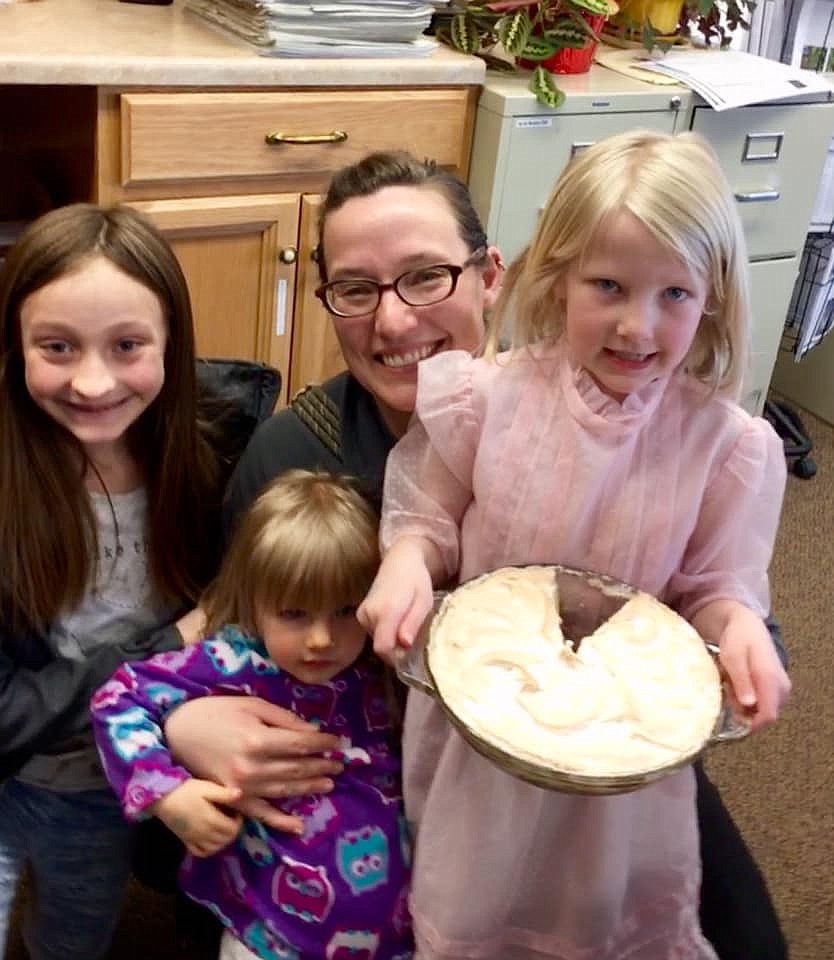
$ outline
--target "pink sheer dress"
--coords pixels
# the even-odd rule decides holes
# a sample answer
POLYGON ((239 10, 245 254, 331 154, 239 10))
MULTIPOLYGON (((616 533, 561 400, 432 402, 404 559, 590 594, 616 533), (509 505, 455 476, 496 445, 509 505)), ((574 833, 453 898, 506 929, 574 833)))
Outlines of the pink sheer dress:
MULTIPOLYGON (((781 441, 767 423, 720 398, 706 399, 704 388, 681 373, 650 385, 620 404, 603 394, 585 371, 573 369, 559 341, 488 361, 455 350, 420 363, 417 411, 411 427, 390 455, 386 475, 382 538, 384 547, 406 532, 427 536, 441 549, 449 575, 464 579, 509 563, 557 562, 607 573, 651 592, 689 617, 712 598, 735 598, 765 616, 769 608, 767 569, 778 522, 786 474, 781 441)), ((411 904, 420 960, 716 960, 698 924, 699 859, 693 771, 689 768, 635 792, 605 798, 546 792, 507 775, 471 749, 451 727, 434 700, 412 690, 406 714, 404 761, 406 810, 417 831, 411 904)))

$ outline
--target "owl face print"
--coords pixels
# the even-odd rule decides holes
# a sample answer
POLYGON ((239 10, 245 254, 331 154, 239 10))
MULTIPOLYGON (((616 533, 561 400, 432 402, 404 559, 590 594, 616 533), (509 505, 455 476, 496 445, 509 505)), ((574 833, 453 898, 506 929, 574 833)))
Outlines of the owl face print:
POLYGON ((326 960, 373 960, 378 949, 380 938, 378 934, 367 930, 351 930, 343 929, 336 932, 329 941, 326 950, 326 960))
POLYGON ((326 868, 322 866, 312 866, 294 860, 287 856, 283 856, 281 865, 276 872, 273 880, 272 895, 274 901, 284 913, 297 917, 306 922, 323 922, 331 911, 335 898, 334 889, 328 877, 326 868))
POLYGON ((337 842, 337 863, 340 874, 355 895, 369 891, 387 882, 389 867, 389 851, 387 837, 380 827, 367 826, 358 830, 345 832, 337 842))

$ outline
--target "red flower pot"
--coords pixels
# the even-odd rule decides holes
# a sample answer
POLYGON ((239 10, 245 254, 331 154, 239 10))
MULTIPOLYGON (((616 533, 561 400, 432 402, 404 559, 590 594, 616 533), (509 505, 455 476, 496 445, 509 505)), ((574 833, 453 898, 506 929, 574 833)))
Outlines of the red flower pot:
MULTIPOLYGON (((567 48, 560 49, 550 57, 542 61, 531 61, 523 59, 518 59, 518 64, 525 69, 534 69, 538 64, 553 73, 560 74, 579 74, 589 71, 596 48, 597 42, 589 37, 584 48, 579 49, 567 48)), ((582 15, 595 34, 599 34, 607 18, 605 15, 596 15, 588 13, 582 15)))

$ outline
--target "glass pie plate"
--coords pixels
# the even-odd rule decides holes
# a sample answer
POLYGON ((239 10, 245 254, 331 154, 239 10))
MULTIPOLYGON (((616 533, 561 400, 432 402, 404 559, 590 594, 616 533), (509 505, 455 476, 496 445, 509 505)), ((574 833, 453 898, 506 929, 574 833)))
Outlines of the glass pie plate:
MULTIPOLYGON (((509 774, 539 787, 565 792, 598 795, 624 793, 649 784, 689 764, 711 745, 743 738, 750 732, 749 722, 735 714, 727 693, 727 681, 720 666, 721 702, 714 728, 697 749, 677 757, 671 762, 645 769, 610 775, 577 772, 514 754, 508 748, 477 732, 454 710, 441 694, 432 672, 432 639, 443 619, 450 598, 466 587, 465 582, 453 591, 436 591, 434 609, 411 648, 398 651, 395 661, 397 673, 404 683, 436 699, 452 724, 475 750, 509 774)), ((641 593, 637 588, 607 576, 559 565, 534 565, 554 573, 559 600, 559 613, 563 636, 574 649, 632 598, 641 593)), ((717 663, 717 647, 707 643, 706 647, 717 663)))

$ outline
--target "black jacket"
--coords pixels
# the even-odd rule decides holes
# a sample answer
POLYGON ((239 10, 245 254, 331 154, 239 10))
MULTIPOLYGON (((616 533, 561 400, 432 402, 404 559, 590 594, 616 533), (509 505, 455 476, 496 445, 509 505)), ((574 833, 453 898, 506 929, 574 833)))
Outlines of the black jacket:
POLYGON ((349 373, 342 373, 323 384, 322 389, 333 402, 340 433, 342 456, 338 457, 308 428, 291 408, 283 410, 268 419, 259 426, 240 459, 227 488, 223 514, 224 528, 227 534, 236 520, 249 506, 266 484, 290 468, 321 469, 351 475, 359 481, 364 493, 379 507, 381 500, 386 458, 397 439, 384 423, 372 396, 349 373))

